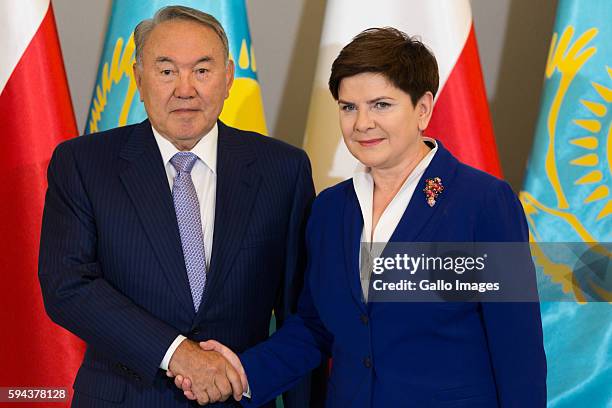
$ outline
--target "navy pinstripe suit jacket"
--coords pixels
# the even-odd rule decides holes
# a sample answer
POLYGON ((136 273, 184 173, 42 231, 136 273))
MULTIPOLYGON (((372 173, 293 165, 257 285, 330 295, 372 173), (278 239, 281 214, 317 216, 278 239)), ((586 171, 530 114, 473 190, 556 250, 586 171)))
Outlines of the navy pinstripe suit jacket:
MULTIPOLYGON (((58 146, 50 162, 40 250, 39 274, 46 310, 54 321, 77 335, 87 343, 87 351, 75 381, 73 406, 94 407, 183 407, 191 405, 158 367, 167 349, 179 333, 195 340, 216 339, 238 352, 267 338, 272 309, 281 323, 294 306, 303 282, 303 236, 306 214, 314 195, 310 166, 305 153, 280 141, 231 128, 219 122, 216 209, 212 255, 205 296, 197 314, 192 303, 173 202, 160 152, 154 139, 149 121, 67 141, 58 146)), ((293 397, 293 406, 307 406, 307 383, 293 397)), ((217 406, 235 406, 234 400, 217 406)))

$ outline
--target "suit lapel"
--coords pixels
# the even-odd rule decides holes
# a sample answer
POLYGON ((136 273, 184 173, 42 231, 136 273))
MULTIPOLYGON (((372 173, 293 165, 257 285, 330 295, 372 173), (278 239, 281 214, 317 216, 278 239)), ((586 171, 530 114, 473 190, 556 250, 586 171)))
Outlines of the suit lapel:
POLYGON ((458 162, 442 145, 439 141, 437 141, 438 149, 430 164, 419 181, 407 208, 399 222, 390 239, 390 242, 416 242, 424 228, 434 214, 446 205, 446 198, 448 195, 448 188, 454 179, 456 167, 458 162), (436 204, 431 208, 427 203, 424 191, 426 179, 439 177, 446 191, 442 191, 436 200, 436 204))
POLYGON ((152 132, 150 124, 147 119, 135 127, 119 155, 130 163, 121 172, 120 178, 134 206, 159 262, 166 275, 169 286, 184 309, 191 314, 195 314, 189 286, 174 206, 162 158, 152 132))
MULTIPOLYGON (((389 242, 416 242, 420 235, 435 213, 446 205, 446 196, 448 192, 443 191, 437 199, 436 203, 432 208, 428 205, 423 191, 426 179, 440 177, 444 188, 450 186, 455 175, 457 160, 443 147, 441 143, 437 142, 439 149, 419 181, 410 201, 391 237, 389 242)), ((366 306, 363 300, 360 278, 359 261, 361 235, 363 227, 362 215, 352 183, 348 189, 344 215, 344 245, 346 272, 349 285, 353 296, 360 307, 365 310, 366 306)), ((384 250, 382 256, 388 256, 384 250)))
POLYGON ((360 244, 363 227, 363 219, 357 198, 352 183, 347 188, 347 197, 345 202, 343 226, 344 230, 344 242, 345 270, 347 281, 354 299, 358 306, 365 312, 365 304, 363 300, 363 296, 360 279, 359 259, 360 253, 360 244))
POLYGON ((219 121, 218 157, 217 162, 217 181, 214 228, 213 245, 211 261, 208 272, 206 287, 200 311, 204 313, 219 291, 233 264, 241 245, 242 239, 247 228, 260 181, 260 175, 250 169, 251 164, 256 160, 255 154, 243 139, 233 134, 234 130, 229 128, 219 121))

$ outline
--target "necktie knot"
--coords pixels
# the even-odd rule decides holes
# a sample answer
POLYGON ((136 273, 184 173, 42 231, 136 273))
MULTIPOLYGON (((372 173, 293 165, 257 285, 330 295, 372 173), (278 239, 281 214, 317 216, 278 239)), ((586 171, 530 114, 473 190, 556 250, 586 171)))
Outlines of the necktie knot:
POLYGON ((198 158, 194 153, 188 152, 178 152, 169 160, 177 172, 183 172, 190 173, 198 158))

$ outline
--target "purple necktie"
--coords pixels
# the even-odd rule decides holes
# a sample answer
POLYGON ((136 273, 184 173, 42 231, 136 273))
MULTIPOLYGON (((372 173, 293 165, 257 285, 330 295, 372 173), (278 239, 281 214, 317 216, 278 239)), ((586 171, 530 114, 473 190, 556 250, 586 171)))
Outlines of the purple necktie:
POLYGON ((169 160, 177 172, 173 184, 172 193, 179 229, 184 258, 194 306, 196 312, 198 311, 206 282, 206 265, 205 250, 199 204, 195 188, 190 173, 198 158, 195 154, 188 152, 178 152, 169 160))

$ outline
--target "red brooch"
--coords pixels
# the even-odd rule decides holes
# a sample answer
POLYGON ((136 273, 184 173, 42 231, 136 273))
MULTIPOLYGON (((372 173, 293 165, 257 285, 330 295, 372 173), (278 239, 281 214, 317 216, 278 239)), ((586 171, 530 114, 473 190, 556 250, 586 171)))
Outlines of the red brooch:
POLYGON ((436 199, 440 193, 444 190, 441 180, 438 176, 434 178, 426 179, 425 184, 424 192, 426 196, 427 202, 430 207, 434 206, 436 202, 436 199))

